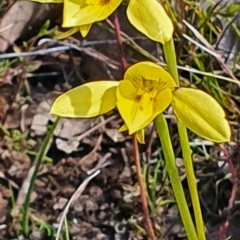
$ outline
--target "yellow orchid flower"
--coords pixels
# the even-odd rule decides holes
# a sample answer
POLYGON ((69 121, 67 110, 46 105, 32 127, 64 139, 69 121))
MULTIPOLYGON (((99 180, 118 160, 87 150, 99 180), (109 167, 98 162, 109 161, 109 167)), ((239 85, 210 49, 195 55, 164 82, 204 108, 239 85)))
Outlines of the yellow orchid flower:
POLYGON ((109 17, 117 8, 121 4, 122 0, 31 0, 43 3, 64 3, 63 14, 63 22, 62 27, 71 28, 70 30, 61 34, 56 37, 59 38, 65 38, 79 31, 80 31, 83 37, 87 35, 90 29, 92 24, 96 22, 101 21, 109 17))
MULTIPOLYGON (((127 14, 128 18, 132 25, 136 27, 140 31, 148 37, 153 40, 158 41, 164 44, 171 39, 173 31, 173 26, 171 21, 164 9, 157 0, 130 0, 127 10, 127 14)), ((121 4, 122 0, 64 0, 63 27, 78 27, 84 25, 90 25, 94 23, 105 19, 111 15, 117 8, 121 4)), ((80 31, 84 38, 90 29, 90 26, 87 32, 80 31)))
MULTIPOLYGON (((63 13, 63 22, 62 26, 67 27, 74 28, 64 33, 56 38, 64 38, 70 36, 79 30, 84 38, 90 30, 92 24, 103 20, 109 17, 117 8, 121 4, 122 0, 32 0, 35 1, 45 3, 58 3, 63 2, 64 6, 63 13)), ((130 0, 127 9, 127 16, 131 24, 137 29, 149 38, 155 41, 162 42, 160 43, 164 44, 171 39, 173 32, 173 26, 171 21, 164 9, 161 5, 157 0, 130 0)))
POLYGON ((122 0, 64 0, 63 24, 63 27, 75 27, 83 25, 91 24, 95 22, 101 21, 109 17, 117 8, 120 4, 121 4, 122 0))
POLYGON ((125 124, 120 130, 128 130, 130 134, 137 133, 138 139, 143 143, 143 130, 156 116, 164 111, 168 106, 172 105, 177 118, 188 128, 200 136, 209 140, 216 142, 225 142, 230 140, 230 128, 222 108, 211 96, 200 90, 187 88, 176 88, 176 84, 168 72, 156 64, 149 62, 139 62, 128 68, 124 76, 123 80, 117 81, 106 80, 87 83, 68 91, 57 98, 53 104, 50 112, 59 116, 77 118, 85 118, 94 117, 108 112, 117 107, 125 124))

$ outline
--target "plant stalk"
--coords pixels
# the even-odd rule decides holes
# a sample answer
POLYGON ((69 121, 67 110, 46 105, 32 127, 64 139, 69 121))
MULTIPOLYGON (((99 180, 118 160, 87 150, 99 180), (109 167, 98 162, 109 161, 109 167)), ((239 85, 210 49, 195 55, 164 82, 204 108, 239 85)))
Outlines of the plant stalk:
POLYGON ((187 235, 189 240, 198 240, 198 238, 189 210, 186 200, 181 182, 181 180, 179 176, 178 169, 176 165, 175 158, 168 129, 168 126, 166 120, 163 115, 164 114, 161 114, 156 117, 155 122, 155 123, 157 130, 161 143, 165 159, 166 165, 166 169, 168 173, 172 186, 176 200, 177 204, 185 229, 187 235))
POLYGON ((31 195, 37 175, 43 159, 49 146, 49 143, 53 135, 53 133, 60 119, 60 117, 57 117, 56 121, 54 123, 51 128, 48 132, 45 138, 37 155, 33 164, 34 170, 33 168, 33 172, 29 173, 32 174, 25 200, 24 204, 23 205, 23 215, 22 222, 23 232, 26 237, 28 237, 29 233, 29 207, 31 195))
MULTIPOLYGON (((186 127, 179 121, 177 121, 177 124, 181 147, 183 154, 184 164, 185 166, 187 179, 191 197, 194 213, 195 218, 198 237, 199 240, 204 240, 206 239, 204 225, 200 205, 197 187, 196 180, 193 167, 191 154, 187 132, 186 127)), ((171 40, 164 45, 163 46, 164 53, 169 73, 171 74, 176 83, 178 87, 180 86, 179 81, 175 51, 174 43, 172 38, 171 40)))

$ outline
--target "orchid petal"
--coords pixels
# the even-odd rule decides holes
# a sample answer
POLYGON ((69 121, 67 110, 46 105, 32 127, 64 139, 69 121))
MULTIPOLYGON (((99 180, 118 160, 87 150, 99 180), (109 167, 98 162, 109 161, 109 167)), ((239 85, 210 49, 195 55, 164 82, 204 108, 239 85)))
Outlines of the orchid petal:
POLYGON ((225 114, 221 106, 209 95, 202 91, 196 89, 180 88, 173 92, 173 98, 172 105, 175 113, 178 119, 188 128, 199 136, 214 142, 226 142, 230 140, 231 131, 228 122, 225 118, 225 114))
POLYGON ((170 89, 166 89, 160 92, 156 97, 156 99, 150 97, 152 96, 147 92, 142 95, 140 100, 136 95, 136 91, 134 91, 134 87, 131 81, 127 80, 122 80, 117 89, 116 96, 117 94, 117 106, 120 113, 128 129, 130 134, 134 133, 142 129, 148 125, 158 114, 162 112, 170 105, 172 98, 172 92, 170 89))
POLYGON ((121 0, 111 0, 101 1, 103 0, 85 1, 81 0, 79 1, 75 1, 65 0, 64 8, 64 12, 63 27, 72 27, 84 25, 91 24, 95 22, 104 20, 105 19, 111 15, 117 8, 121 3, 121 0), (72 8, 75 7, 75 9, 72 8))
POLYGON ((134 133, 148 125, 151 121, 153 113, 153 107, 151 104, 147 107, 140 109, 139 103, 132 99, 127 99, 121 94, 126 93, 127 89, 131 87, 132 83, 129 81, 125 80, 121 82, 120 81, 119 87, 118 87, 116 92, 117 100, 117 106, 120 113, 124 121, 127 126, 130 135, 134 133))
POLYGON ((85 24, 87 25, 82 25, 79 27, 82 37, 86 37, 89 32, 91 28, 92 24, 85 24))
POLYGON ((172 77, 165 69, 160 66, 156 64, 151 62, 144 61, 135 64, 128 68, 125 73, 124 78, 125 79, 132 81, 134 85, 134 87, 139 87, 139 84, 143 84, 141 83, 146 80, 150 80, 155 81, 162 84, 159 85, 158 91, 164 90, 165 88, 169 88, 173 89, 176 85, 176 84, 172 77))
POLYGON ((151 122, 152 118, 153 111, 153 107, 151 106, 142 110, 139 109, 135 102, 124 98, 118 97, 120 99, 117 103, 117 106, 120 113, 123 119, 129 130, 130 135, 136 132, 145 127, 151 122))
POLYGON ((79 117, 83 118, 94 117, 108 112, 113 109, 116 105, 116 89, 119 83, 120 82, 114 81, 109 81, 101 81, 88 83, 75 88, 61 95, 56 99, 51 108, 50 112, 59 116, 68 117, 79 118, 79 117))
POLYGON ((62 0, 31 0, 31 1, 43 3, 61 3, 64 1, 62 0))
POLYGON ((167 108, 171 103, 173 97, 171 89, 168 88, 160 92, 159 93, 156 98, 156 99, 153 104, 154 108, 153 120, 157 115, 158 115, 167 109, 167 108))
POLYGON ((145 133, 144 129, 142 129, 136 132, 136 137, 139 143, 144 144, 145 144, 145 133))
POLYGON ((75 28, 71 28, 70 30, 63 32, 60 33, 55 36, 56 39, 64 39, 74 34, 79 31, 79 27, 73 27, 75 28))
POLYGON ((81 35, 84 37, 86 37, 89 32, 91 28, 92 24, 87 24, 89 25, 84 25, 76 27, 74 27, 69 30, 65 32, 61 32, 61 33, 56 35, 55 38, 58 39, 64 39, 74 34, 79 31, 80 31, 81 35))
POLYGON ((130 0, 127 10, 127 15, 129 20, 133 26, 149 38, 155 41, 160 42, 164 44, 169 41, 172 37, 173 31, 173 25, 169 17, 166 13, 164 9, 161 5, 157 0, 130 0))
POLYGON ((78 27, 83 24, 76 24, 77 20, 78 20, 77 16, 80 10, 81 10, 80 6, 83 6, 85 4, 85 0, 79 0, 79 2, 78 3, 68 0, 64 0, 63 16, 63 20, 62 27, 78 27))
POLYGON ((127 131, 128 129, 126 124, 124 124, 119 128, 119 132, 127 131))
MULTIPOLYGON (((144 144, 145 144, 145 133, 144 129, 142 129, 136 132, 136 137, 139 143, 144 144)), ((120 127, 119 132, 127 131, 128 129, 126 124, 124 124, 124 125, 120 127)))

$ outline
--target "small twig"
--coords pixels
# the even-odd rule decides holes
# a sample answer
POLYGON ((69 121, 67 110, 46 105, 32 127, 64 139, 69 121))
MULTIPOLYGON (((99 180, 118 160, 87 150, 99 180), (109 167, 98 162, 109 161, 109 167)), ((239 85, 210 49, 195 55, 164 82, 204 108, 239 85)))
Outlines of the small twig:
MULTIPOLYGON (((231 174, 231 180, 233 185, 230 198, 229 198, 227 210, 228 208, 229 212, 232 208, 234 204, 235 198, 236 200, 237 189, 236 178, 237 174, 231 158, 228 153, 226 149, 223 145, 220 145, 220 147, 224 155, 228 160, 229 170, 231 174)), ((228 220, 221 226, 221 233, 220 235, 221 239, 224 239, 227 233, 229 223, 228 220)))
POLYGON ((80 141, 87 136, 90 135, 90 134, 98 129, 103 126, 107 123, 113 120, 118 116, 114 115, 96 125, 85 132, 79 136, 76 136, 76 138, 79 142, 80 141))
POLYGON ((228 159, 229 170, 231 174, 231 179, 233 186, 232 193, 231 191, 231 196, 229 200, 228 206, 228 210, 232 209, 235 199, 237 186, 236 185, 236 179, 237 175, 234 165, 232 161, 231 156, 230 157, 226 149, 223 145, 220 145, 220 147, 223 153, 226 158, 227 159, 228 159))
POLYGON ((11 23, 6 26, 0 29, 0 33, 4 32, 4 31, 8 30, 13 27, 13 25, 15 24, 11 23))
POLYGON ((151 240, 156 240, 151 220, 149 214, 148 205, 146 197, 145 190, 142 173, 141 171, 140 158, 139 154, 138 143, 135 135, 134 133, 133 140, 134 157, 136 169, 138 180, 139 185, 140 189, 140 193, 142 208, 144 216, 146 228, 148 234, 151 240))
MULTIPOLYGON (((72 44, 65 42, 58 41, 50 39, 42 39, 38 44, 39 46, 43 44, 48 42, 53 43, 57 43, 66 46, 67 48, 66 50, 74 49, 74 50, 82 52, 87 55, 94 58, 95 59, 100 61, 104 61, 107 66, 113 69, 118 69, 120 64, 117 62, 91 47, 80 47, 76 44, 72 44)), ((81 44, 84 45, 86 44, 81 44)))
POLYGON ((119 50, 120 63, 121 63, 122 72, 123 76, 126 70, 127 66, 126 60, 124 56, 124 52, 122 44, 122 40, 120 26, 117 15, 116 11, 113 15, 114 28, 116 37, 117 43, 119 50))
MULTIPOLYGON (((151 240, 155 240, 156 239, 153 228, 151 220, 149 216, 148 204, 147 202, 144 185, 140 162, 139 152, 137 140, 135 134, 134 134, 132 139, 133 139, 134 159, 137 173, 138 181, 140 189, 141 202, 144 216, 145 220, 146 229, 149 236, 151 240)), ((124 51, 123 51, 121 35, 121 31, 117 15, 116 11, 113 16, 114 28, 118 45, 121 65, 123 76, 125 72, 127 67, 126 60, 124 56, 124 51)))
POLYGON ((68 46, 56 46, 58 47, 54 47, 46 49, 41 49, 33 51, 25 52, 15 52, 11 53, 1 54, 0 59, 7 59, 21 57, 37 56, 40 55, 45 56, 45 55, 57 52, 61 52, 63 51, 70 50, 72 49, 68 46))
POLYGON ((60 234, 64 220, 65 219, 69 209, 72 203, 76 201, 80 196, 83 192, 90 181, 100 173, 100 171, 99 169, 85 179, 81 185, 80 185, 76 191, 72 196, 64 209, 60 216, 62 216, 61 217, 58 228, 55 240, 58 240, 60 236, 60 234))
MULTIPOLYGON (((149 166, 151 157, 151 151, 152 145, 154 138, 153 136, 155 131, 155 126, 153 125, 151 129, 151 130, 148 142, 146 146, 145 154, 146 156, 146 162, 147 166, 146 173, 146 187, 149 194, 150 194, 151 191, 150 186, 149 176, 150 176, 149 166)), ((151 199, 151 200, 155 201, 152 199, 151 199)))
POLYGON ((154 140, 155 126, 153 125, 151 129, 148 142, 146 146, 146 155, 147 163, 148 163, 150 162, 151 154, 152 151, 151 151, 153 140, 154 140))

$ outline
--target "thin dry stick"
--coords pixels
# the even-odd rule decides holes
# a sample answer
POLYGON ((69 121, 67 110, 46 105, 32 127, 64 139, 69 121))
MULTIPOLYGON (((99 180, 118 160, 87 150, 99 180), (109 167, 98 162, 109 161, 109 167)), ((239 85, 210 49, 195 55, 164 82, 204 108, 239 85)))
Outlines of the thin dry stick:
POLYGON ((149 195, 150 192, 150 183, 149 178, 150 174, 149 169, 151 154, 151 150, 153 141, 154 139, 153 135, 154 135, 155 126, 153 125, 151 129, 150 135, 146 148, 145 153, 146 151, 146 162, 147 166, 146 173, 146 187, 149 195))
POLYGON ((148 205, 146 197, 145 190, 142 173, 141 171, 140 158, 139 154, 138 143, 135 135, 134 133, 133 140, 134 157, 136 169, 140 189, 140 194, 142 207, 144 215, 146 228, 148 234, 151 240, 156 240, 151 220, 149 214, 148 205))
POLYGON ((91 128, 79 136, 77 138, 78 141, 80 141, 84 138, 89 135, 93 132, 95 131, 106 124, 107 123, 113 120, 118 116, 114 115, 105 120, 100 122, 100 123, 91 128))
MULTIPOLYGON (((224 146, 224 145, 221 144, 220 147, 224 154, 224 155, 228 161, 230 173, 232 174, 231 178, 233 186, 231 193, 231 194, 230 198, 228 202, 228 207, 226 208, 230 211, 233 208, 234 202, 236 198, 237 190, 236 178, 237 174, 234 166, 232 162, 231 156, 229 156, 228 152, 224 146)), ((221 233, 220 235, 221 239, 224 239, 227 233, 229 223, 228 219, 221 227, 221 233)))
POLYGON ((56 236, 55 240, 58 240, 60 238, 60 234, 64 220, 65 219, 69 209, 72 203, 76 201, 80 196, 85 189, 89 182, 100 173, 100 170, 98 170, 94 172, 89 176, 88 176, 78 188, 72 196, 68 202, 60 216, 60 220, 56 236))
POLYGON ((227 159, 228 159, 229 170, 231 174, 231 180, 233 184, 233 188, 231 194, 231 196, 229 200, 228 206, 228 210, 232 209, 232 207, 233 207, 236 196, 237 190, 237 184, 236 184, 237 173, 235 169, 235 167, 232 161, 231 156, 229 156, 228 152, 224 146, 224 145, 221 144, 220 147, 223 153, 226 158, 227 159))
POLYGON ((118 19, 116 11, 113 16, 114 27, 115 33, 116 38, 118 47, 119 49, 120 60, 122 71, 123 76, 125 72, 125 71, 127 67, 127 65, 126 60, 124 56, 124 52, 122 43, 121 34, 120 25, 118 19))
MULTIPOLYGON (((141 171, 139 152, 137 140, 135 134, 133 136, 133 141, 134 157, 137 174, 139 186, 140 186, 140 194, 143 212, 145 220, 146 229, 149 236, 151 240, 156 240, 151 220, 149 216, 148 205, 146 197, 144 185, 143 181, 143 177, 141 171)), ((113 19, 114 24, 114 28, 116 36, 117 43, 119 48, 119 52, 122 70, 123 76, 125 72, 127 67, 126 60, 124 56, 123 45, 122 47, 121 31, 118 19, 116 12, 114 14, 114 21, 113 19)))

